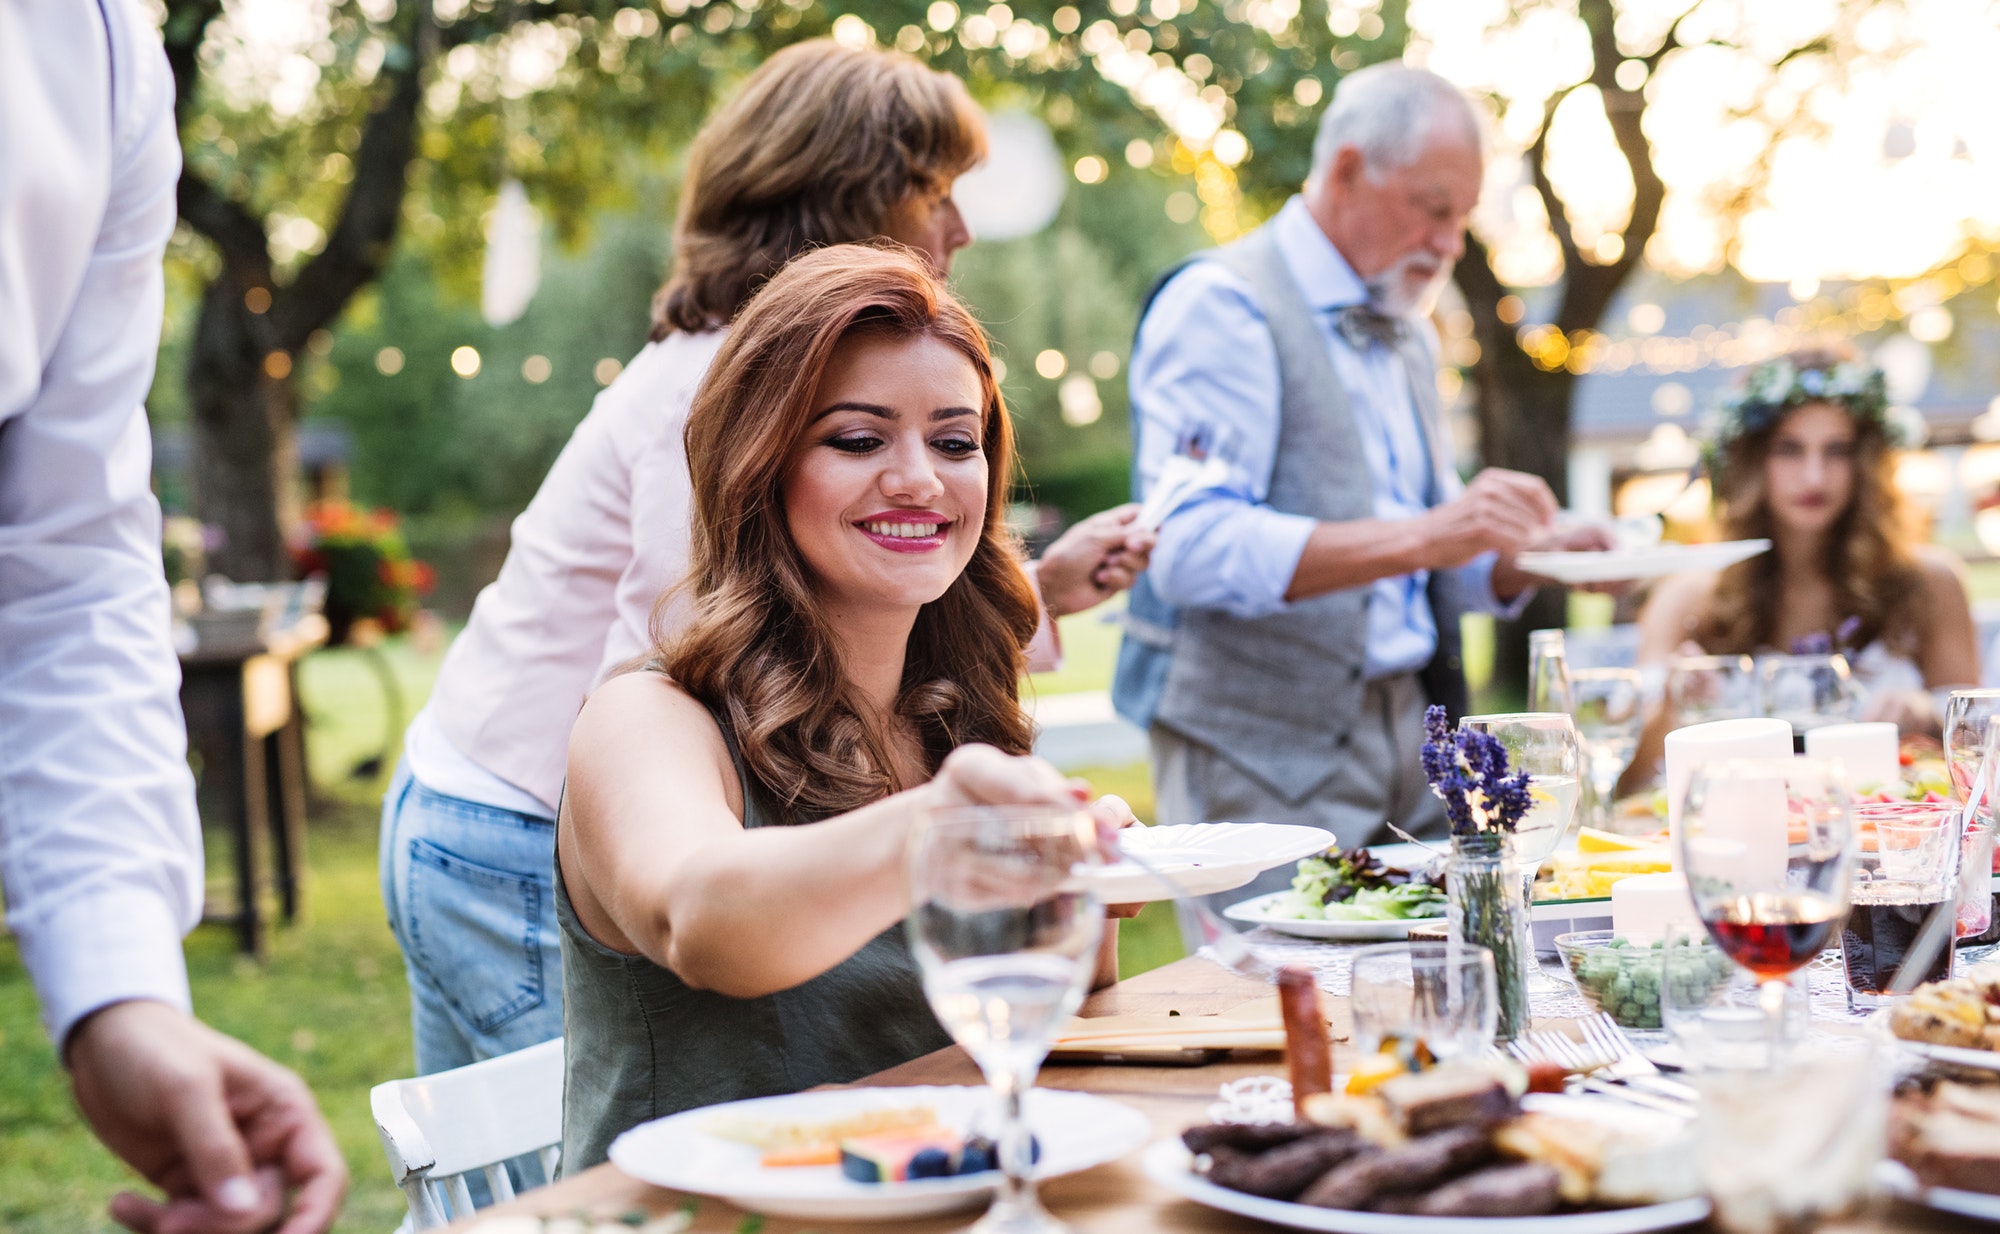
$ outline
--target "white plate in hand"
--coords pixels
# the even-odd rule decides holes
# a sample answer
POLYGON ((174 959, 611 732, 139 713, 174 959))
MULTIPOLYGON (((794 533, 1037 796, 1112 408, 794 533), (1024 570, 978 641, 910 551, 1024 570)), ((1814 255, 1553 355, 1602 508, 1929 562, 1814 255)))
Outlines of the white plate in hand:
POLYGON ((1661 544, 1643 548, 1596 551, 1526 552, 1518 554, 1514 562, 1521 570, 1569 585, 1650 578, 1686 571, 1716 571, 1769 550, 1768 538, 1699 544, 1661 544))
POLYGON ((1393 941, 1407 938, 1411 926, 1438 924, 1444 920, 1443 916, 1390 920, 1369 920, 1353 921, 1301 919, 1279 913, 1280 904, 1291 892, 1280 891, 1239 902, 1225 909, 1223 916, 1241 924, 1266 926, 1278 932, 1302 938, 1336 941, 1393 941))
MULTIPOLYGON (((1335 840, 1329 832, 1316 827, 1263 823, 1201 823, 1124 829, 1118 843, 1175 880, 1188 895, 1205 895, 1240 887, 1265 870, 1323 852, 1335 840)), ((1122 861, 1102 866, 1093 876, 1097 893, 1107 905, 1170 900, 1176 893, 1135 863, 1122 861)))
MULTIPOLYGON (((972 1207, 985 1202, 998 1185, 998 1172, 896 1183, 860 1183, 843 1176, 838 1165, 763 1167, 760 1149, 709 1133, 719 1120, 732 1118, 817 1123, 850 1117, 869 1110, 928 1105, 944 1127, 997 1136, 990 1092, 984 1088, 911 1086, 809 1092, 735 1102, 688 1111, 634 1127, 615 1139, 608 1153, 613 1164, 644 1182, 678 1191, 714 1196, 752 1212, 809 1220, 875 1221, 905 1219, 972 1207)), ((1144 1143, 1150 1131, 1149 1119, 1133 1108, 1090 1094, 1036 1088, 1025 1094, 1025 1118, 1042 1147, 1034 1177, 1046 1180, 1118 1159, 1144 1143)))

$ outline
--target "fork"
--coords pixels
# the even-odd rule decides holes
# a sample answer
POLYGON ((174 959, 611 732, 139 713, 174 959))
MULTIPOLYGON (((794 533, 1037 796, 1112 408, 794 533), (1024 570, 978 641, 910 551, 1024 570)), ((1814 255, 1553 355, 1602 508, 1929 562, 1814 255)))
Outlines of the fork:
POLYGON ((1508 1051, 1523 1063, 1547 1062, 1576 1073, 1572 1083, 1581 1091, 1610 1097, 1652 1110, 1685 1118, 1695 1112, 1693 1104, 1630 1086, 1596 1078, 1590 1074, 1592 1057, 1586 1054, 1579 1043, 1559 1033, 1539 1032, 1527 1034, 1508 1044, 1508 1051))
POLYGON ((1598 1069, 1609 1078, 1679 1100, 1692 1102, 1698 1099, 1697 1091, 1689 1085, 1664 1077, 1657 1066, 1640 1051, 1608 1013, 1601 1012, 1579 1023, 1585 1040, 1604 1061, 1598 1069))
POLYGON ((1205 945, 1218 963, 1244 977, 1267 983, 1275 982, 1275 970, 1255 955, 1241 933, 1207 906, 1203 900, 1190 894, 1183 884, 1142 857, 1121 845, 1119 857, 1132 863, 1172 894, 1179 928, 1190 954, 1198 953, 1205 945))

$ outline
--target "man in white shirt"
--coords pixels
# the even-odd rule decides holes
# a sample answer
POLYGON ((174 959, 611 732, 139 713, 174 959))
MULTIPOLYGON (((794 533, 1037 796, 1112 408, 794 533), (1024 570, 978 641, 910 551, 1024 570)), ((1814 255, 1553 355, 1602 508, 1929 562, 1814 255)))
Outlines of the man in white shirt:
POLYGON ((316 1234, 330 1224, 345 1186, 345 1166, 309 1093, 294 1074, 194 1020, 179 938, 200 919, 203 869, 160 554, 160 513, 149 488, 150 444, 144 408, 162 325, 164 246, 173 228, 178 160, 169 72, 155 32, 130 0, 0 0, 0 865, 11 927, 85 1116, 104 1143, 165 1192, 164 1201, 123 1194, 111 1203, 114 1217, 137 1230, 230 1232, 268 1229, 290 1210, 281 1234, 316 1234))

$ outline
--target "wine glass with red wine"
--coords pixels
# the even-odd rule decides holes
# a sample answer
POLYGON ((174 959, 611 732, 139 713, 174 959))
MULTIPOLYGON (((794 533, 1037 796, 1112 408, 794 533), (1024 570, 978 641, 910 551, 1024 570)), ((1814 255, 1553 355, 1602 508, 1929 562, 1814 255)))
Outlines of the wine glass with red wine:
POLYGON ((1831 944, 1847 912, 1856 845, 1852 799, 1838 764, 1794 755, 1790 758, 1723 760, 1698 767, 1689 779, 1677 854, 1701 919, 1720 949, 1759 980, 1771 1059, 1775 1063, 1783 1044, 1783 1010, 1788 977, 1831 944))

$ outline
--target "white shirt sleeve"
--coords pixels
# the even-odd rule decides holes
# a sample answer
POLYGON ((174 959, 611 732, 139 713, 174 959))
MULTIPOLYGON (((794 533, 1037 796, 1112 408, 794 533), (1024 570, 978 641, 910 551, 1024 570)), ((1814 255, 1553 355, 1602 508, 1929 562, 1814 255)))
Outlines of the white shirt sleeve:
POLYGON ((163 324, 163 249, 174 225, 179 153, 173 125, 171 79, 157 36, 127 0, 109 2, 0 7, 0 323, 0 597, 0 862, 11 928, 57 1044, 84 1014, 114 1002, 143 997, 191 1008, 179 937, 199 919, 202 891, 201 851, 161 561, 159 508, 150 490, 150 442, 144 405, 163 324))

